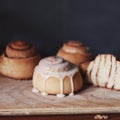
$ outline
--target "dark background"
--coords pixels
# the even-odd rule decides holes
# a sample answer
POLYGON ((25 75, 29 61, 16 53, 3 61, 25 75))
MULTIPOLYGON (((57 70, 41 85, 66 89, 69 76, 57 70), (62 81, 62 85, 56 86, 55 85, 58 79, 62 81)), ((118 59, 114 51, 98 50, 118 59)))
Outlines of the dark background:
POLYGON ((102 53, 112 53, 117 56, 120 56, 120 0, 0 0, 0 46, 1 48, 9 42, 13 40, 20 39, 24 40, 29 41, 35 44, 39 50, 43 55, 54 55, 65 41, 72 39, 81 41, 85 44, 90 47, 91 52, 95 55, 102 53))

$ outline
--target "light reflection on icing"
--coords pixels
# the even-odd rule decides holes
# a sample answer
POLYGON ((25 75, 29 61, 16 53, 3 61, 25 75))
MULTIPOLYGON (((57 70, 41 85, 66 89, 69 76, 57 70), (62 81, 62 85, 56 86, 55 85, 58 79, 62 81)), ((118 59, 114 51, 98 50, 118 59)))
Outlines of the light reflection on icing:
POLYGON ((47 95, 46 90, 45 92, 46 86, 46 82, 51 76, 57 78, 59 81, 60 79, 60 94, 55 95, 58 97, 64 97, 65 95, 63 93, 64 88, 63 87, 63 81, 66 76, 68 76, 70 80, 71 88, 71 93, 68 95, 74 95, 74 88, 73 77, 75 74, 75 73, 79 71, 78 67, 75 66, 70 64, 69 62, 65 61, 61 58, 59 57, 54 56, 52 57, 45 58, 41 60, 38 66, 37 65, 34 71, 33 80, 33 81, 37 80, 36 78, 39 73, 40 75, 43 79, 42 93, 41 94, 43 95, 47 95), (64 69, 65 68, 67 69, 64 69))

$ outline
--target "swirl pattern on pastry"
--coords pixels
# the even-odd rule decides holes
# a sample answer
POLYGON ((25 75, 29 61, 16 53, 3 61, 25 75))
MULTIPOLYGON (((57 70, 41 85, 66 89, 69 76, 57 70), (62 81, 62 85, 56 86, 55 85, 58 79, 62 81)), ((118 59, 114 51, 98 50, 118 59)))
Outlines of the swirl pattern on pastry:
POLYGON ((73 65, 59 57, 53 56, 55 57, 51 56, 53 57, 48 57, 41 60, 39 64, 41 68, 42 69, 46 71, 55 72, 61 72, 70 70, 73 65))
POLYGON ((63 45, 60 49, 57 54, 57 56, 59 56, 65 59, 66 60, 67 60, 76 65, 79 66, 80 69, 83 75, 86 73, 86 63, 84 66, 84 63, 89 62, 93 59, 93 55, 89 52, 89 48, 85 46, 85 45, 78 41, 72 40, 71 40, 67 42, 63 44, 63 45))
POLYGON ((101 54, 103 55, 98 55, 95 59, 94 61, 90 62, 90 63, 87 69, 87 76, 88 80, 94 84, 95 86, 106 87, 106 88, 120 90, 120 84, 117 83, 120 83, 120 62, 116 60, 116 59, 113 55, 109 54, 101 54))
MULTIPOLYGON (((69 92, 67 94, 73 95, 75 89, 74 86, 74 82, 73 78, 75 74, 79 72, 78 66, 77 68, 76 66, 72 64, 67 61, 63 60, 61 57, 55 56, 52 56, 44 58, 40 61, 38 66, 36 66, 33 77, 33 87, 39 90, 39 91, 41 91, 42 95, 45 95, 50 93, 48 92, 47 94, 46 89, 47 89, 46 87, 46 83, 49 78, 53 79, 51 78, 55 77, 53 78, 57 78, 58 81, 59 79, 60 85, 58 87, 60 86, 60 90, 59 93, 54 92, 51 94, 57 94, 58 97, 63 97, 64 95, 64 89, 63 84, 65 77, 68 77, 70 80, 70 87, 71 87, 69 92), (39 85, 37 88, 37 85, 36 85, 39 80, 37 78, 38 73, 42 78, 43 83, 42 85, 42 89, 40 90, 39 89, 39 85)), ((79 73, 79 75, 80 77, 78 81, 79 89, 81 88, 82 84, 82 79, 80 75, 79 73)), ((52 84, 54 84, 53 82, 52 84)))
POLYGON ((83 54, 83 55, 88 54, 90 54, 88 52, 89 48, 85 46, 85 45, 78 41, 70 41, 66 43, 64 43, 63 48, 64 51, 72 53, 83 54))
POLYGON ((27 43, 28 42, 17 40, 19 41, 15 41, 10 43, 6 46, 6 51, 5 52, 8 57, 19 58, 24 58, 31 57, 35 55, 35 46, 32 45, 27 43))
POLYGON ((19 41, 14 41, 10 43, 6 46, 6 50, 5 51, 2 55, 1 57, 0 55, 0 73, 5 76, 17 79, 28 79, 32 78, 33 73, 34 69, 34 68, 38 63, 40 59, 40 55, 36 53, 35 46, 32 45, 24 41, 17 40, 19 41))
POLYGON ((89 53, 89 48, 85 46, 85 45, 78 41, 71 40, 71 41, 66 42, 68 43, 64 43, 62 48, 58 51, 57 55, 64 58, 66 60, 67 60, 76 65, 80 65, 80 63, 86 62, 92 60, 93 57, 91 53, 89 53))

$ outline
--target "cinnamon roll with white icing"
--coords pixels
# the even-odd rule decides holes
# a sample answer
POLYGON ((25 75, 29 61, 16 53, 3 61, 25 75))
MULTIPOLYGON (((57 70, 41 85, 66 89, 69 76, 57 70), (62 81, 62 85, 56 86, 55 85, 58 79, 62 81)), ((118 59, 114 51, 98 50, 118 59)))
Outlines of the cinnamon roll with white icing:
POLYGON ((98 55, 95 59, 94 61, 90 62, 90 63, 87 69, 87 79, 95 85, 95 86, 104 87, 111 89, 120 90, 120 62, 116 60, 116 59, 113 55, 109 54, 101 54, 103 55, 98 55))
POLYGON ((32 45, 24 41, 18 40, 16 41, 14 41, 10 43, 6 46, 6 50, 5 51, 0 58, 0 73, 5 76, 12 78, 19 79, 28 79, 32 78, 33 73, 34 69, 34 68, 38 63, 40 59, 40 55, 38 55, 35 49, 35 46, 32 45))
POLYGON ((67 60, 76 65, 80 67, 82 71, 85 72, 85 69, 82 69, 81 65, 85 63, 86 62, 91 61, 93 59, 93 55, 89 52, 89 48, 85 46, 85 45, 78 41, 72 40, 69 41, 63 44, 62 49, 61 47, 57 54, 57 56, 59 56, 65 59, 66 60, 67 60))
POLYGON ((47 57, 40 60, 39 65, 37 65, 34 71, 33 78, 33 92, 41 92, 42 95, 53 94, 53 95, 57 95, 59 97, 64 97, 64 95, 68 94, 70 95, 74 95, 74 93, 80 90, 82 86, 83 83, 81 75, 79 72, 79 71, 78 67, 72 64, 67 61, 62 59, 61 57, 55 56, 49 56, 51 57, 47 57))

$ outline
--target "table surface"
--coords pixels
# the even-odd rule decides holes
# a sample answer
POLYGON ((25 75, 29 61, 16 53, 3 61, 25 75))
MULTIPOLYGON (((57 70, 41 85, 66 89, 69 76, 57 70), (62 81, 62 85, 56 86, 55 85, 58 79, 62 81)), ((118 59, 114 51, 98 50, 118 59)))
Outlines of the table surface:
POLYGON ((30 80, 23 81, 19 81, 8 78, 2 77, 1 75, 0 80, 0 115, 2 116, 9 115, 13 116, 22 115, 66 115, 75 114, 73 115, 80 114, 87 114, 106 113, 106 114, 113 113, 120 113, 120 92, 112 90, 90 86, 87 87, 82 90, 74 96, 67 96, 61 99, 51 95, 47 96, 43 96, 39 93, 32 93, 32 81, 30 80))
MULTIPOLYGON (((3 116, 0 117, 0 120, 46 120, 62 120, 60 119, 69 120, 90 120, 94 120, 94 119, 96 115, 107 116, 108 118, 108 120, 120 120, 120 96, 119 92, 101 88, 97 88, 93 87, 86 88, 79 94, 73 97, 70 97, 71 99, 68 99, 69 97, 67 97, 61 100, 56 98, 57 97, 50 96, 46 98, 47 101, 45 102, 45 97, 43 97, 40 95, 36 95, 31 92, 32 85, 31 87, 31 81, 26 81, 20 82, 22 81, 17 81, 7 78, 0 76, 1 81, 0 94, 0 101, 1 116, 3 112, 4 113, 3 116), (59 114, 60 115, 56 114, 52 115, 42 114, 35 115, 31 114, 27 115, 22 114, 18 116, 18 113, 16 116, 15 108, 17 111, 16 107, 18 108, 22 108, 22 110, 29 107, 36 107, 37 104, 37 108, 40 101, 40 108, 42 104, 43 110, 45 113, 46 107, 45 108, 44 104, 51 103, 51 104, 48 104, 47 108, 51 108, 51 106, 50 105, 54 106, 57 111, 60 105, 61 105, 68 108, 71 108, 71 106, 74 106, 74 109, 71 109, 74 111, 70 113, 70 111, 66 111, 66 114, 63 115, 62 113, 62 116, 58 110, 59 114), (9 109, 13 110, 12 115, 11 113, 7 116, 6 117, 6 112, 10 112, 5 110, 11 110, 9 109), (86 113, 82 113, 83 108, 82 107, 86 108, 86 113), (54 105, 53 105, 51 100, 55 100, 53 101, 57 104, 54 105), (98 109, 100 105, 101 107, 102 105, 102 109, 101 111, 98 109), (94 107, 95 109, 93 110, 92 109, 88 109, 87 107, 92 108, 94 107), (78 103, 76 104, 71 104, 71 101, 75 103, 78 103), (79 111, 75 111, 79 106, 80 108, 76 110, 81 110, 79 111), (25 104, 25 102, 27 99, 27 104, 25 104), (34 98, 35 100, 30 99, 30 98, 34 98), (39 99, 37 98, 41 98, 41 102, 39 99), (20 104, 19 103, 18 105, 19 101, 21 101, 20 104), (10 87, 5 87, 5 86, 9 86, 10 87), (96 110, 97 110, 96 113, 94 110, 96 110), (6 99, 6 103, 5 105, 5 101, 6 99), (17 102, 14 101, 18 100, 17 101, 17 102), (37 101, 38 103, 36 104, 36 103, 37 101), (2 99, 5 98, 4 100, 2 99), (9 97, 9 102, 8 100, 9 97), (23 99, 20 98, 25 98, 23 99), (23 100, 23 104, 22 101, 22 100, 23 100), (18 97, 17 95, 18 93, 18 97), (7 100, 6 98, 7 96, 7 100), (99 97, 99 101, 98 99, 99 97), (89 101, 90 99, 90 103, 89 101)), ((47 111, 50 113, 52 112, 47 111)))

